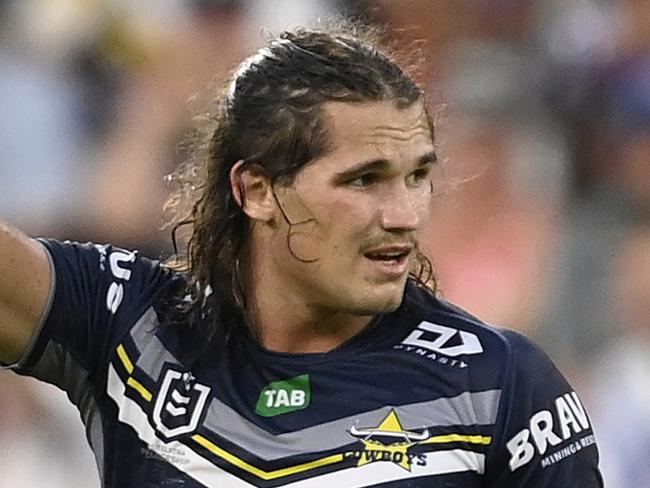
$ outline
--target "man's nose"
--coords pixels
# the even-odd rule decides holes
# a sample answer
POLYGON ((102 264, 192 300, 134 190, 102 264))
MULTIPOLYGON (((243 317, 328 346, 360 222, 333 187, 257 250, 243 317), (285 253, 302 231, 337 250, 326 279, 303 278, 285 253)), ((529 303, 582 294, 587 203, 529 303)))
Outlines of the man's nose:
POLYGON ((404 187, 387 195, 382 203, 382 209, 381 216, 383 229, 389 231, 413 231, 418 229, 421 223, 423 206, 423 202, 420 202, 419 192, 404 187))

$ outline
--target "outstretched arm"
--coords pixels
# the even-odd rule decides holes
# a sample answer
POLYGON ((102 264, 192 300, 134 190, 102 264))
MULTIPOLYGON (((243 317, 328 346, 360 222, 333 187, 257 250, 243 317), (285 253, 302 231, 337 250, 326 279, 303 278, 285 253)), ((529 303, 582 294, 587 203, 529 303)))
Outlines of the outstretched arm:
POLYGON ((46 252, 43 247, 18 230, 0 220, 0 362, 11 363, 19 360, 25 351, 34 332, 45 310, 50 290, 51 272, 46 252))

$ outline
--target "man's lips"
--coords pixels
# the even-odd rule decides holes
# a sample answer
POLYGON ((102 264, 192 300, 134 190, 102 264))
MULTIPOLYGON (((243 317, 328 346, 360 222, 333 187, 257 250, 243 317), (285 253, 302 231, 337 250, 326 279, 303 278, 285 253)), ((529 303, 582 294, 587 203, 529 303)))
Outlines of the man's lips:
POLYGON ((408 271, 409 265, 409 256, 413 253, 414 247, 410 245, 392 245, 390 246, 376 247, 369 250, 364 253, 364 257, 372 263, 372 267, 383 276, 392 280, 401 278, 408 271))
POLYGON ((364 256, 369 259, 376 261, 396 261, 405 260, 413 251, 414 247, 411 245, 391 245, 389 246, 376 247, 364 252, 364 256))

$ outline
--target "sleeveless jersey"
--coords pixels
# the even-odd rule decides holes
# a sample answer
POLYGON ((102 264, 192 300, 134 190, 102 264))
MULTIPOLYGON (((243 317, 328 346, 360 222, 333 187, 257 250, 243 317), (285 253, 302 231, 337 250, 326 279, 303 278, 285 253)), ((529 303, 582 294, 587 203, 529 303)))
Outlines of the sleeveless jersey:
POLYGON ((11 368, 63 388, 81 413, 104 487, 117 488, 175 487, 196 488, 300 487, 525 488, 558 487, 589 488, 602 486, 592 425, 579 397, 546 356, 521 334, 489 326, 409 281, 401 306, 395 312, 377 317, 366 330, 334 350, 323 354, 283 354, 266 350, 248 338, 216 354, 187 324, 167 324, 161 312, 163 305, 184 292, 184 277, 134 253, 108 246, 42 240, 53 262, 54 278, 48 311, 22 360, 11 368))

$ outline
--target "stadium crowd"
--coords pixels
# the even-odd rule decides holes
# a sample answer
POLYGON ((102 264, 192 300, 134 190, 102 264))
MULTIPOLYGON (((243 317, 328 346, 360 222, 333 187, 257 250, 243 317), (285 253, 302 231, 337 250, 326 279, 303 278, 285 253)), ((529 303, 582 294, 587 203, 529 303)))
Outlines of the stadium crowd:
MULTIPOLYGON (((306 25, 341 14, 386 26, 385 38, 390 44, 426 59, 417 72, 437 116, 437 145, 442 156, 434 213, 424 247, 433 262, 443 296, 490 322, 522 331, 536 339, 578 388, 592 414, 608 488, 650 487, 650 293, 650 1, 644 0, 194 0, 49 0, 0 0, 0 215, 33 235, 113 243, 157 258, 171 253, 170 229, 164 229, 165 176, 184 159, 179 146, 191 121, 193 107, 200 106, 242 58, 283 27, 306 25)), ((99 485, 75 410, 55 389, 0 372, 0 486, 47 487, 86 488, 99 485)))

